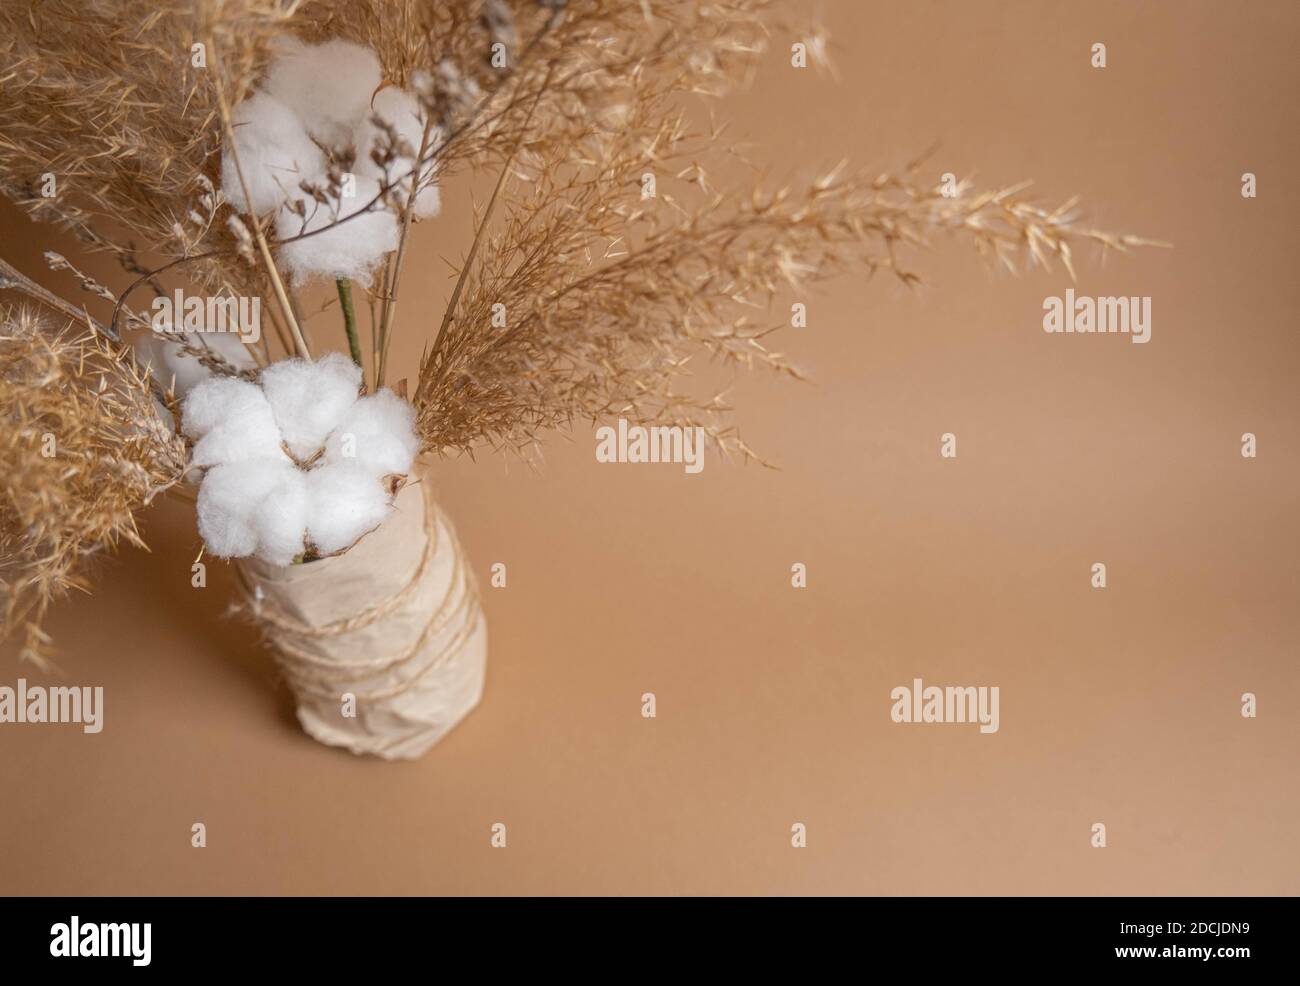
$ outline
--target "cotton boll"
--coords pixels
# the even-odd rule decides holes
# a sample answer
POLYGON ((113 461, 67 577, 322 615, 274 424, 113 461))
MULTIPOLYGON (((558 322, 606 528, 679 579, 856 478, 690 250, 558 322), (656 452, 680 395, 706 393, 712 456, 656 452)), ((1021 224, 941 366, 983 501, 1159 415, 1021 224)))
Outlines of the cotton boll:
POLYGON ((214 377, 194 387, 183 403, 182 427, 186 435, 192 438, 199 438, 219 424, 254 413, 253 409, 267 404, 265 396, 256 384, 236 377, 214 377))
POLYGON ((256 553, 267 530, 274 535, 272 553, 278 558, 282 557, 289 533, 287 516, 269 525, 262 516, 269 503, 293 495, 296 482, 300 501, 306 503, 301 493, 303 477, 297 469, 283 459, 248 459, 239 462, 217 465, 205 474, 197 498, 198 527, 208 552, 220 558, 245 557, 256 553))
MULTIPOLYGON (((376 94, 372 101, 371 112, 365 118, 357 141, 358 171, 382 181, 386 178, 397 183, 395 191, 403 201, 411 186, 409 176, 415 169, 424 136, 425 114, 418 100, 408 92, 389 86, 376 94), (389 166, 388 173, 372 159, 371 152, 386 145, 387 137, 373 119, 376 115, 394 128, 399 137, 409 148, 409 154, 400 154, 389 166)), ((436 215, 440 209, 439 191, 431 178, 432 166, 425 166, 422 175, 422 187, 416 201, 415 215, 422 219, 436 215)), ((435 127, 430 131, 429 148, 436 147, 442 136, 441 128, 435 127)))
POLYGON ((338 353, 330 353, 313 362, 303 359, 290 359, 269 366, 261 374, 261 384, 275 421, 290 452, 301 461, 307 459, 323 446, 328 437, 356 401, 361 382, 361 370, 348 358, 338 353))
POLYGON ((414 215, 419 219, 427 219, 436 216, 440 211, 440 193, 438 187, 434 184, 428 184, 420 189, 416 199, 414 215))
POLYGON ((408 474, 419 448, 419 440, 415 430, 415 408, 386 388, 357 400, 330 435, 325 447, 325 462, 330 463, 355 463, 376 477, 408 474))
POLYGON ((248 197, 244 193, 230 145, 224 149, 222 164, 222 191, 233 206, 241 212, 253 211, 260 215, 278 207, 287 200, 304 197, 298 186, 302 180, 318 181, 324 176, 327 164, 325 155, 313 141, 297 115, 287 106, 266 93, 257 93, 239 104, 232 112, 233 145, 248 186, 248 197))
POLYGON ((197 385, 186 398, 183 405, 182 430, 197 441, 192 454, 192 465, 207 466, 262 457, 288 461, 281 448, 281 435, 268 401, 260 388, 245 380, 229 377, 214 377, 197 385))
MULTIPOLYGON (((377 92, 370 101, 369 110, 363 122, 363 132, 373 138, 364 146, 358 145, 358 149, 368 157, 375 142, 381 139, 381 130, 372 120, 376 115, 393 127, 402 141, 409 146, 409 156, 417 155, 421 146, 425 122, 425 114, 418 100, 405 90, 390 86, 377 92)), ((431 134, 431 140, 436 142, 438 134, 436 128, 431 134)))
POLYGON ((360 174, 354 176, 354 195, 339 197, 326 204, 308 203, 307 219, 283 210, 277 218, 277 238, 283 242, 304 233, 326 230, 300 240, 284 243, 280 248, 280 260, 298 285, 316 276, 345 277, 368 284, 374 271, 385 255, 397 249, 400 231, 396 215, 380 200, 371 211, 366 211, 367 205, 379 195, 380 185, 376 179, 360 174), (333 228, 326 228, 346 217, 353 217, 333 228))
POLYGON ((356 43, 336 39, 314 46, 293 39, 281 44, 267 74, 263 88, 291 109, 310 133, 329 148, 351 146, 367 110, 371 97, 382 81, 381 65, 373 51, 356 43))
POLYGON ((258 413, 234 422, 219 424, 197 441, 192 451, 191 462, 193 466, 204 467, 224 463, 231 463, 256 458, 273 458, 288 463, 289 459, 283 452, 280 433, 271 416, 258 413))
POLYGON ((253 524, 258 541, 256 552, 258 557, 272 564, 287 565, 304 550, 308 505, 306 473, 286 463, 274 488, 262 501, 254 515, 253 524))
POLYGON ((306 474, 308 494, 307 530, 309 539, 321 554, 331 554, 343 550, 383 522, 392 510, 389 493, 380 479, 359 465, 348 463, 327 463, 306 474))
POLYGON ((207 472, 201 483, 197 499, 197 512, 198 528, 208 553, 222 558, 247 557, 255 552, 258 538, 252 522, 255 503, 244 476, 246 463, 217 466, 207 472))

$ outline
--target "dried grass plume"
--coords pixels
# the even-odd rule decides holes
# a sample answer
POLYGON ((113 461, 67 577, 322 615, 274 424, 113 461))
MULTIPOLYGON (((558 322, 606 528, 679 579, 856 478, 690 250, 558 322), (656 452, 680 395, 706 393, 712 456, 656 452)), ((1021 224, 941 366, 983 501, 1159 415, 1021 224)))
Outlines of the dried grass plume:
POLYGON ((0 473, 5 479, 0 496, 0 614, 4 635, 19 635, 24 655, 42 661, 49 642, 40 625, 50 602, 71 588, 85 588, 82 566, 86 559, 123 541, 143 546, 135 525, 135 513, 179 480, 185 468, 185 447, 161 418, 148 382, 113 345, 97 335, 70 326, 59 328, 26 309, 0 309, 0 473))

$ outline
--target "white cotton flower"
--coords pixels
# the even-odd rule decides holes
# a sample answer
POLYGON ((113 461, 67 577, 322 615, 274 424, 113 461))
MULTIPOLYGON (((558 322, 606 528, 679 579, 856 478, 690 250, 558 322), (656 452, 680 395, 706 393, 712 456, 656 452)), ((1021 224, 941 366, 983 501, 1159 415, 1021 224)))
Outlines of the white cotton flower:
POLYGON ((343 195, 325 204, 308 202, 306 219, 284 210, 277 216, 276 233, 278 241, 286 241, 305 233, 315 234, 299 240, 283 242, 279 249, 279 260, 299 285, 317 276, 336 278, 344 277, 368 284, 374 271, 382 262, 385 255, 397 249, 400 236, 398 216, 381 201, 368 208, 380 193, 380 184, 375 178, 358 174, 353 177, 352 196, 343 195))
POLYGON ((244 213, 252 211, 260 215, 277 208, 287 201, 305 197, 298 184, 303 181, 320 182, 327 168, 325 156, 293 110, 266 93, 256 93, 239 104, 232 112, 233 147, 238 156, 248 193, 247 197, 229 144, 223 153, 221 182, 222 192, 236 209, 244 213))
POLYGON ((294 466, 281 474, 274 489, 262 502, 254 514, 254 529, 258 538, 257 557, 275 565, 289 565, 304 549, 308 510, 307 474, 294 466))
POLYGON ((270 64, 263 88, 295 113, 307 131, 328 148, 342 148, 353 144, 368 109, 371 98, 382 82, 382 70, 375 52, 356 43, 335 39, 319 45, 308 45, 294 38, 279 42, 276 56, 270 64))
POLYGON ((213 377, 193 387, 183 404, 182 429, 189 437, 197 439, 191 461, 194 466, 207 466, 253 458, 287 458, 281 448, 281 434, 263 390, 251 382, 231 377, 213 377))
POLYGON ((418 100, 411 94, 396 87, 390 86, 382 89, 370 100, 369 111, 364 119, 362 132, 370 135, 371 140, 357 148, 369 158, 374 142, 380 139, 380 129, 372 120, 377 116, 394 128, 401 141, 408 145, 410 155, 417 155, 422 144, 425 121, 425 114, 418 100))
POLYGON ((214 428, 195 443, 191 457, 191 464, 199 467, 240 461, 253 458, 268 458, 288 460, 280 445, 280 434, 271 416, 259 413, 245 420, 234 421, 214 428))
MULTIPOLYGON (((361 173, 380 181, 387 179, 395 184, 394 191, 399 201, 405 202, 411 186, 411 176, 415 169, 424 137, 426 116, 418 100, 411 94, 395 87, 386 87, 376 94, 362 127, 357 144, 358 154, 357 168, 361 173), (401 154, 389 165, 388 172, 374 161, 371 153, 388 140, 380 127, 373 122, 375 115, 392 126, 409 151, 401 154)), ((421 173, 421 188, 416 201, 415 216, 421 219, 430 218, 438 214, 440 207, 439 190, 432 182, 433 165, 426 165, 421 173)), ((435 126, 431 130, 425 156, 442 141, 442 130, 435 126)))
POLYGON ((197 502, 198 528, 208 551, 217 557, 230 558, 257 555, 274 564, 289 564, 304 548, 307 500, 304 474, 285 459, 252 458, 217 465, 207 471, 199 490, 197 502))
POLYGON ((182 428, 185 434, 192 438, 200 438, 230 414, 232 409, 259 398, 265 400, 256 384, 235 377, 215 377, 192 390, 183 405, 182 428))
POLYGON ((358 465, 344 462, 323 464, 306 474, 308 502, 307 513, 307 535, 314 547, 322 554, 331 554, 349 547, 362 536, 380 525, 392 511, 391 499, 388 489, 372 472, 358 465))
POLYGON ((289 359, 265 368, 258 384, 234 377, 212 377, 197 384, 183 401, 182 431, 196 441, 191 462, 202 469, 198 500, 198 527, 209 552, 223 558, 255 556, 275 565, 289 565, 309 545, 322 555, 343 551, 383 522, 393 508, 388 476, 408 474, 419 450, 415 408, 388 389, 358 400, 361 370, 342 354, 330 353, 317 360, 289 359), (301 468, 323 447, 325 452, 314 469, 301 468))
POLYGON ((323 447, 330 433, 356 401, 361 384, 361 370, 349 358, 338 353, 330 353, 318 360, 290 359, 269 366, 261 374, 261 386, 284 441, 291 454, 300 461, 306 460, 323 447))
MULTIPOLYGON (((292 38, 279 41, 261 90, 235 108, 235 143, 250 192, 244 197, 228 153, 223 163, 223 190, 234 207, 246 212, 250 204, 260 215, 276 208, 275 235, 280 242, 279 259, 297 284, 315 277, 344 277, 368 283, 385 255, 397 249, 401 228, 396 210, 407 200, 425 129, 425 112, 418 99, 409 92, 383 82, 381 65, 373 50, 338 38, 315 46, 292 38), (298 187, 303 179, 327 187, 330 162, 348 147, 356 151, 355 173, 345 177, 343 187, 333 201, 321 203, 298 187), (373 117, 377 116, 394 128, 404 146, 385 171, 371 157, 382 132, 373 117), (386 178, 391 199, 376 201, 386 178), (305 217, 297 214, 296 206, 306 209, 305 217)), ((427 219, 439 213, 440 199, 431 165, 422 172, 413 215, 427 219)), ((443 138, 440 129, 430 131, 430 147, 443 138)))
POLYGON ((325 463, 354 463, 374 476, 407 475, 419 450, 419 440, 415 430, 415 408, 385 387, 374 394, 357 400, 338 423, 326 442, 324 458, 325 463))

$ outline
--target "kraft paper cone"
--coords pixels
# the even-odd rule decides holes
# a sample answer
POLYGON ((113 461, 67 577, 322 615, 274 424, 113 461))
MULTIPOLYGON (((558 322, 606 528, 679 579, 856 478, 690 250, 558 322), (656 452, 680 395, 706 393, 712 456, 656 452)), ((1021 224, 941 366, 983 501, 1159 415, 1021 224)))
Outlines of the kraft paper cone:
POLYGON ((298 717, 305 731, 322 743, 390 759, 415 758, 426 752, 479 702, 484 682, 487 636, 475 581, 452 527, 427 494, 429 483, 413 482, 399 491, 392 516, 343 554, 300 565, 275 566, 250 558, 239 563, 250 613, 262 627, 296 699, 298 717))

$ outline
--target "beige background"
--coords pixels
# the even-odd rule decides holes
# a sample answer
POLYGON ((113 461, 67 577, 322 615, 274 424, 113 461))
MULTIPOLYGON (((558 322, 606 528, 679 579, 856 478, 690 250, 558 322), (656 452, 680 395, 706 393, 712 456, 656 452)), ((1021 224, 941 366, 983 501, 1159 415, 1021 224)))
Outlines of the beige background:
MULTIPOLYGON (((493 561, 509 565, 509 588, 484 591, 491 636, 487 693, 481 708, 421 762, 393 765, 359 760, 306 739, 250 630, 223 616, 232 580, 220 564, 203 592, 188 586, 198 542, 190 507, 173 501, 145 517, 153 553, 126 552, 103 568, 98 593, 62 604, 52 624, 70 681, 106 687, 106 730, 94 737, 69 726, 0 726, 0 893, 492 893, 1275 894, 1300 892, 1297 550, 1298 396, 1295 4, 947 2, 906 3, 826 2, 840 79, 790 69, 783 35, 749 90, 726 105, 776 176, 840 160, 891 167, 940 139, 935 166, 997 184, 1033 177, 1044 199, 1082 195, 1096 223, 1173 241, 1177 249, 1082 263, 1079 293, 1151 295, 1154 339, 1046 336, 1040 328, 1042 299, 1069 286, 1063 274, 990 275, 962 244, 940 244, 916 261, 929 283, 918 295, 849 275, 808 299, 811 325, 783 340, 815 383, 739 378, 735 394, 748 439, 782 464, 782 472, 709 461, 699 477, 670 466, 597 466, 589 429, 554 440, 537 470, 491 457, 440 464, 439 491, 483 579, 493 561), (999 685, 1002 730, 891 724, 889 690, 918 676, 934 684, 999 685), (1109 565, 1109 589, 1088 587, 1093 561, 1109 565), (1241 172, 1259 175, 1259 199, 1240 198, 1241 172), (1089 46, 1108 43, 1109 68, 1089 68, 1089 46), (938 457, 944 431, 959 435, 959 459, 938 457), (808 564, 809 588, 789 588, 792 562, 808 564), (508 824, 509 849, 489 848, 489 827, 508 824), (1259 718, 1240 717, 1242 692, 1258 694, 1259 718), (1259 435, 1258 459, 1239 456, 1244 431, 1259 435), (209 848, 189 848, 193 822, 207 824, 209 848), (789 847, 793 822, 808 825, 808 849, 789 847), (1109 848, 1089 847, 1095 821, 1108 825, 1109 848), (644 691, 658 695, 658 718, 639 716, 644 691)), ((463 203, 421 230, 407 298, 435 316, 450 289, 439 257, 463 248, 469 215, 463 203)), ((4 254, 31 272, 53 239, 4 212, 4 254)), ((43 677, 5 657, 0 683, 43 677)))

